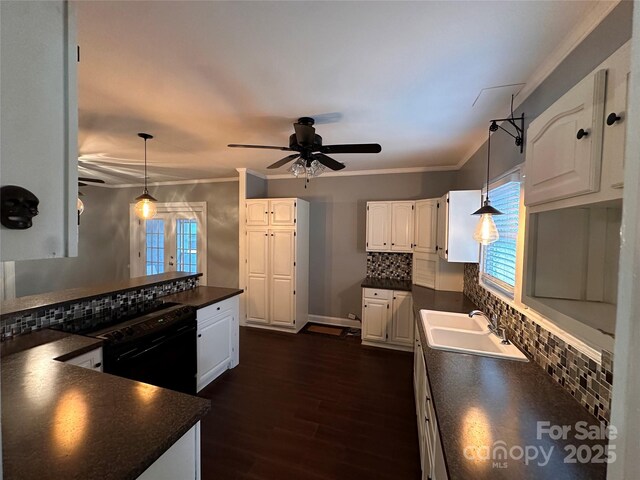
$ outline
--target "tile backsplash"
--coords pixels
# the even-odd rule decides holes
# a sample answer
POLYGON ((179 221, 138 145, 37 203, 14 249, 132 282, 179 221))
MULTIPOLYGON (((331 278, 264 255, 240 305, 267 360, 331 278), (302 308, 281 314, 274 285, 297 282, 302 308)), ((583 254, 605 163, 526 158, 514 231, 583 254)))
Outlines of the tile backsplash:
POLYGON ((400 280, 412 280, 412 253, 406 253, 367 252, 367 277, 374 278, 388 278, 400 280))
POLYGON ((541 326, 517 311, 478 284, 478 264, 465 264, 464 273, 464 294, 489 315, 494 313, 499 316, 510 340, 523 350, 588 411, 598 419, 608 424, 610 418, 613 363, 613 353, 602 350, 602 365, 596 362, 541 326))
POLYGON ((0 321, 0 339, 3 340, 10 337, 69 321, 81 323, 83 319, 88 319, 98 316, 109 316, 117 318, 135 313, 151 305, 163 296, 195 288, 198 284, 199 277, 191 277, 124 292, 109 294, 92 299, 76 301, 59 305, 7 316, 0 321))

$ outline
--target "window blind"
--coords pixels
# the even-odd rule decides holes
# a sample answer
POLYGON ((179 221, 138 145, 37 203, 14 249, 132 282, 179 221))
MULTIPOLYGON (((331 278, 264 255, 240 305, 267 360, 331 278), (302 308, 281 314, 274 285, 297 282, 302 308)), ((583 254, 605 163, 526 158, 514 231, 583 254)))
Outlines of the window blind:
POLYGON ((516 250, 518 230, 520 199, 520 181, 510 181, 490 190, 491 205, 504 214, 493 216, 500 238, 495 242, 483 248, 481 275, 484 281, 489 283, 512 295, 514 290, 516 279, 516 250))

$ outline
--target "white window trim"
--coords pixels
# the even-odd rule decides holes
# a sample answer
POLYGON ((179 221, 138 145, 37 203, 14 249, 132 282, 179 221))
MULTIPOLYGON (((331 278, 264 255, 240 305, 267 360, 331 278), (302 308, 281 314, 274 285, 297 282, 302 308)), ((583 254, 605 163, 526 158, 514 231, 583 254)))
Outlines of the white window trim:
POLYGON ((482 264, 482 252, 479 267, 479 275, 478 282, 481 287, 514 309, 576 349, 598 363, 602 363, 602 351, 594 348, 577 337, 559 327, 555 323, 522 302, 524 259, 524 252, 527 214, 524 204, 524 179, 525 175, 524 164, 520 164, 489 183, 492 189, 509 181, 513 181, 516 174, 521 182, 520 209, 518 236, 516 246, 516 279, 512 298, 503 291, 495 286, 484 281, 481 270, 482 264))
POLYGON ((15 261, 0 262, 0 301, 11 300, 16 298, 15 283, 15 261))
MULTIPOLYGON (((202 261, 202 268, 200 280, 200 285, 207 285, 207 269, 208 265, 207 252, 208 248, 207 221, 207 202, 169 202, 165 203, 157 203, 157 213, 195 213, 200 219, 198 233, 198 242, 202 247, 201 255, 202 261)), ((140 254, 140 246, 144 244, 145 236, 145 230, 142 226, 142 222, 138 218, 135 213, 135 204, 130 204, 130 276, 131 278, 145 275, 145 264, 144 260, 140 254)))

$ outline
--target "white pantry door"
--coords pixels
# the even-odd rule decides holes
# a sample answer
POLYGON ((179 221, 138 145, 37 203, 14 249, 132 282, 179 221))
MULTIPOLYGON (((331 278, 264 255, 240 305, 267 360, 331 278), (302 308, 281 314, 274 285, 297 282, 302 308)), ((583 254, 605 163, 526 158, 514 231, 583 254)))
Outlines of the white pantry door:
POLYGON ((177 271, 195 273, 203 273, 201 284, 206 285, 206 212, 201 208, 190 208, 168 204, 158 204, 158 214, 152 219, 143 221, 134 216, 131 220, 131 277, 177 271))

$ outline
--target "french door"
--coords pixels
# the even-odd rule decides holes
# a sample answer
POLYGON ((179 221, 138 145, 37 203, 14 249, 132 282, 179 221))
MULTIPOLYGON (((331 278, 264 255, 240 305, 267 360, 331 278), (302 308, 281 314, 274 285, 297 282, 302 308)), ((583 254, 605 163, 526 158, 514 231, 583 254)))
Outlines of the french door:
POLYGON ((206 204, 197 203, 181 204, 158 204, 158 213, 154 218, 144 221, 139 219, 133 215, 131 219, 131 277, 157 274, 176 271, 192 273, 202 273, 201 284, 206 285, 206 204))

